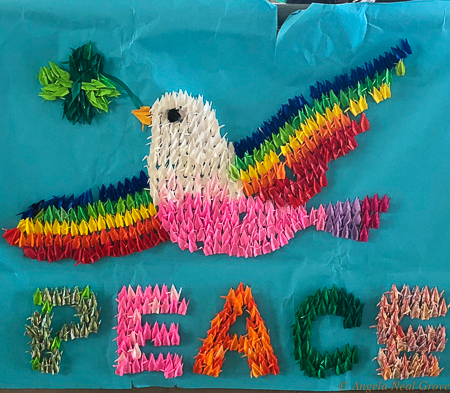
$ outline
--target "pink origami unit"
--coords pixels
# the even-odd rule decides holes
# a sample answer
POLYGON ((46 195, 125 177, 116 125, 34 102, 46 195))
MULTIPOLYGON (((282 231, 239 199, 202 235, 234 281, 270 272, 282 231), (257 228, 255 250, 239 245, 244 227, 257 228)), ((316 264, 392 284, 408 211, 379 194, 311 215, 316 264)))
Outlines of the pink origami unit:
POLYGON ((177 354, 173 355, 169 353, 165 356, 161 353, 155 358, 154 354, 145 355, 140 348, 146 345, 146 341, 151 341, 155 347, 168 346, 176 346, 180 345, 179 324, 172 323, 168 329, 165 323, 160 324, 156 322, 152 325, 147 322, 142 326, 142 315, 157 314, 171 314, 186 315, 188 303, 184 298, 180 300, 181 288, 178 292, 172 284, 170 291, 165 284, 160 289, 157 284, 154 288, 147 286, 144 291, 138 285, 135 292, 130 285, 128 289, 124 286, 118 295, 117 333, 118 358, 115 373, 121 376, 125 374, 158 371, 164 373, 165 378, 173 378, 182 375, 183 371, 182 357, 177 354))

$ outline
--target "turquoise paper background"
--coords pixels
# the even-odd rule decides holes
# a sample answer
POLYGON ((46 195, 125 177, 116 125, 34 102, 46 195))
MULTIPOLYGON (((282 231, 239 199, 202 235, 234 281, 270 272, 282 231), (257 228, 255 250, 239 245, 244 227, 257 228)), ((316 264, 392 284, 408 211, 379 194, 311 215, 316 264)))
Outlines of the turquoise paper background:
MULTIPOLYGON (((7 0, 0 3, 0 227, 10 228, 18 224, 15 214, 38 200, 56 195, 76 193, 137 174, 143 166, 142 158, 148 151, 146 135, 130 112, 133 108, 129 99, 114 100, 111 114, 96 116, 93 126, 73 126, 61 120, 62 109, 57 103, 42 103, 36 73, 50 61, 66 61, 70 49, 92 40, 107 59, 105 70, 125 81, 147 105, 167 91, 183 89, 212 101, 220 122, 232 141, 249 134, 293 95, 309 92, 308 85, 346 71, 375 57, 407 37, 415 53, 406 60, 407 76, 394 79, 393 98, 377 106, 370 99, 367 114, 372 130, 358 137, 359 149, 330 164, 329 185, 310 205, 380 193, 393 197, 389 213, 382 215, 380 230, 372 231, 367 245, 340 239, 310 229, 298 234, 289 245, 270 255, 249 260, 184 252, 175 245, 166 243, 146 252, 122 258, 102 260, 91 266, 76 266, 70 260, 51 264, 24 259, 21 251, 0 239, 0 294, 2 301, 0 331, 0 387, 84 388, 146 386, 213 387, 308 390, 338 390, 340 382, 378 384, 377 364, 371 361, 378 351, 373 325, 380 296, 393 284, 427 285, 446 290, 450 302, 450 243, 449 210, 450 140, 448 110, 450 45, 447 2, 415 2, 391 4, 312 5, 308 10, 290 17, 276 36, 276 7, 261 0, 221 1, 102 1, 92 2, 7 0), (149 320, 181 322, 181 346, 175 350, 184 356, 185 368, 183 377, 166 381, 160 372, 120 377, 114 375, 116 294, 122 285, 152 285, 156 283, 181 286, 185 297, 192 299, 187 317, 144 317, 149 320), (228 353, 221 375, 216 379, 191 373, 195 354, 214 314, 221 310, 226 292, 241 281, 251 286, 260 311, 269 330, 282 375, 251 379, 246 362, 236 353, 228 353), (35 308, 31 297, 37 287, 69 286, 90 284, 99 296, 102 324, 97 335, 62 344, 64 352, 59 376, 43 375, 31 370, 24 324, 35 308), (361 361, 352 371, 340 377, 332 376, 324 380, 309 379, 300 372, 294 360, 290 329, 297 304, 319 287, 335 284, 355 292, 366 304, 362 328, 343 331, 341 317, 323 317, 314 324, 313 343, 323 351, 341 347, 348 341, 360 347, 361 361)), ((443 384, 450 383, 450 350, 438 355, 444 368, 440 377, 416 380, 443 384)), ((55 309, 55 326, 70 318, 72 310, 55 309)), ((448 317, 430 322, 448 324, 448 317)), ((232 330, 243 334, 243 323, 232 330)), ((146 352, 160 352, 147 346, 146 352)))

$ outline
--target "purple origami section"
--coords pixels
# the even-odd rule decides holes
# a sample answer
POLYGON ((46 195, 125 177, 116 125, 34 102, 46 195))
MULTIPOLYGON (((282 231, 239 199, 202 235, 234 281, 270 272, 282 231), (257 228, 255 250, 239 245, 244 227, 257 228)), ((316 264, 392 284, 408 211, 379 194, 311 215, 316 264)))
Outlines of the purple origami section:
POLYGON ((331 234, 335 237, 350 239, 367 243, 370 229, 378 229, 380 225, 380 214, 388 211, 390 200, 385 194, 380 200, 376 193, 371 199, 367 195, 362 202, 357 197, 353 202, 348 199, 344 202, 339 201, 335 204, 330 203, 326 206, 320 205, 318 209, 311 209, 310 214, 310 219, 311 225, 315 225, 317 230, 322 230, 331 234))

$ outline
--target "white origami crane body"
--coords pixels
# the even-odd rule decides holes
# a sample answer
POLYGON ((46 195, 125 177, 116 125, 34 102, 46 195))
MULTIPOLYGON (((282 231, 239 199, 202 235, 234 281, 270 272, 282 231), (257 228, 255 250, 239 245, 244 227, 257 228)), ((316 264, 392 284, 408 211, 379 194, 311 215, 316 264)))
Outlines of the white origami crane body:
POLYGON ((200 193, 203 197, 212 198, 219 195, 234 199, 243 196, 241 181, 234 182, 230 177, 230 165, 235 159, 233 144, 228 142, 225 136, 221 136, 219 123, 209 102, 204 102, 201 96, 195 98, 181 91, 177 93, 167 93, 154 103, 151 110, 152 118, 152 130, 150 152, 147 157, 147 166, 149 178, 150 192, 155 204, 159 204, 169 201, 177 201, 184 198, 188 194, 196 195, 200 193))

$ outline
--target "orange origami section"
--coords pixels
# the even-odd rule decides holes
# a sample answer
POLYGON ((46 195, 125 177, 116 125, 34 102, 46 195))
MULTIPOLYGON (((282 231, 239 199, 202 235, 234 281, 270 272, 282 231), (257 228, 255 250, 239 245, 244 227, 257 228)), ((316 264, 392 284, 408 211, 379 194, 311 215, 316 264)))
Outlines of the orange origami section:
POLYGON ((242 282, 235 291, 232 287, 226 297, 224 308, 211 322, 211 326, 196 358, 193 371, 198 374, 203 374, 216 377, 220 374, 225 358, 226 350, 237 351, 244 354, 247 358, 250 369, 250 377, 256 377, 270 374, 279 375, 278 362, 270 342, 270 337, 253 298, 250 287, 244 287, 242 282), (229 329, 242 314, 245 308, 250 315, 246 319, 247 334, 238 338, 237 334, 229 336, 229 329))

